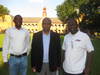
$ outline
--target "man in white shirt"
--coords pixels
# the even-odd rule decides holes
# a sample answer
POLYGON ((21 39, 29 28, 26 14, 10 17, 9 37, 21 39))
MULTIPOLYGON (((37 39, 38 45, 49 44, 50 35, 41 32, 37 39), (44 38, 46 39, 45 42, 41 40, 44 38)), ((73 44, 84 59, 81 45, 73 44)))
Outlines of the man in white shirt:
POLYGON ((74 19, 70 18, 72 19, 70 19, 67 21, 68 27, 68 29, 69 33, 65 36, 62 48, 65 52, 65 53, 64 57, 65 56, 63 64, 63 68, 65 72, 65 75, 89 75, 90 70, 92 62, 92 57, 94 49, 90 39, 88 35, 87 34, 80 31, 77 23, 74 19))
POLYGON ((9 65, 9 71, 10 75, 18 75, 20 73, 22 75, 26 75, 27 73, 28 61, 27 56, 29 53, 30 44, 29 39, 30 39, 29 34, 29 32, 25 29, 24 29, 21 27, 22 23, 22 17, 20 15, 16 15, 14 18, 14 20, 13 20, 15 24, 15 27, 13 27, 9 29, 6 30, 6 31, 3 47, 3 58, 5 65, 7 62, 10 64, 9 65), (8 61, 8 53, 9 55, 10 53, 10 57, 9 62, 8 61))

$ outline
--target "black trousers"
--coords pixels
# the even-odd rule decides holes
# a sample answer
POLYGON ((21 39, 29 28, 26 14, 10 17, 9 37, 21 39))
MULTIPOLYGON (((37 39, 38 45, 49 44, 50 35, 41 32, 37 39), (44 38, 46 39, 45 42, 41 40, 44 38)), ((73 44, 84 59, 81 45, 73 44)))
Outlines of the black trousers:
POLYGON ((73 74, 67 73, 65 71, 64 75, 84 75, 84 73, 77 74, 73 74))

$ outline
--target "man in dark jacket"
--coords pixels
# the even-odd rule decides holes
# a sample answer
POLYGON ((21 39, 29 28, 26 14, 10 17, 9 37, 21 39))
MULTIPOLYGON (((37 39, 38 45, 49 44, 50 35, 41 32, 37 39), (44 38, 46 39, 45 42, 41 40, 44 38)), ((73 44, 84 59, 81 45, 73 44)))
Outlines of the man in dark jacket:
POLYGON ((56 75, 56 71, 60 68, 61 62, 61 51, 60 38, 58 34, 53 32, 54 31, 50 31, 50 28, 52 24, 51 23, 51 19, 47 18, 44 18, 42 22, 42 26, 43 30, 35 34, 34 34, 32 42, 31 55, 31 64, 32 70, 33 72, 37 72, 37 75, 56 75))

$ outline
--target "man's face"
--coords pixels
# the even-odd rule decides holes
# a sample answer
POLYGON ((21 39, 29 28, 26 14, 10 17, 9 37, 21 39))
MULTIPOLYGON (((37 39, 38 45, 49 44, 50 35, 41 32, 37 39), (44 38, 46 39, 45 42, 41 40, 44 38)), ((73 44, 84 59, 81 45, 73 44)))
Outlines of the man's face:
POLYGON ((22 24, 22 17, 20 16, 15 16, 14 20, 15 26, 16 28, 20 29, 22 24))
POLYGON ((49 32, 50 31, 51 23, 47 21, 43 21, 42 26, 44 32, 49 32))
POLYGON ((67 21, 69 33, 70 31, 73 35, 74 34, 78 31, 78 27, 77 22, 73 19, 67 21))

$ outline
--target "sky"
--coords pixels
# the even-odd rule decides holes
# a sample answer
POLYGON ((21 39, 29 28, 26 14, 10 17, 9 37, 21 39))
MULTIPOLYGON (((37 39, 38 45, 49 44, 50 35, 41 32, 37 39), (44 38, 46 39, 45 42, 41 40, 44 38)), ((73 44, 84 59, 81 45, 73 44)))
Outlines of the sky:
POLYGON ((24 17, 41 17, 42 15, 42 11, 45 6, 47 9, 47 16, 50 17, 57 17, 56 6, 64 2, 64 0, 0 0, 0 4, 4 5, 6 7, 10 10, 10 15, 16 16, 15 15, 19 14, 24 17))

